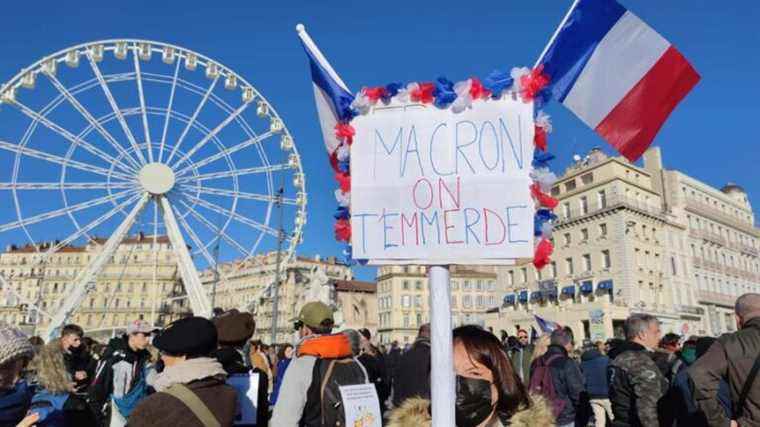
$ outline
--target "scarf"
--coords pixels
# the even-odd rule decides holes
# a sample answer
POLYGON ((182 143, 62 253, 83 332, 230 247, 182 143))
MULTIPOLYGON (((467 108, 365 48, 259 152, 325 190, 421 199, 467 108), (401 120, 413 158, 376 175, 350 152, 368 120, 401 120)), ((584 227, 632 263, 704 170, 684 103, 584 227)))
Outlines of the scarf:
POLYGON ((226 373, 220 363, 215 359, 207 357, 202 357, 185 360, 173 366, 165 368, 163 372, 157 375, 155 380, 154 387, 156 391, 160 392, 165 390, 171 386, 179 383, 186 384, 193 381, 220 375, 226 377, 226 373))

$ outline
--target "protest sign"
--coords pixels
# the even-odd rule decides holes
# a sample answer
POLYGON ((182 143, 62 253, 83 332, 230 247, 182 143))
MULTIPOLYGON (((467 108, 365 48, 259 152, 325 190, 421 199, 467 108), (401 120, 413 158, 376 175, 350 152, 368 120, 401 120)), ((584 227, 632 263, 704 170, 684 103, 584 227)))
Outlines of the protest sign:
POLYGON ((345 425, 348 427, 380 427, 382 420, 378 398, 375 386, 372 383, 346 386, 339 387, 344 407, 345 415, 345 425))
POLYGON ((238 396, 238 412, 234 420, 234 426, 254 426, 257 424, 258 402, 259 373, 247 373, 243 374, 236 374, 230 375, 227 379, 227 384, 235 388, 238 396))
POLYGON ((356 132, 351 150, 352 174, 351 218, 353 256, 373 263, 466 264, 478 263, 507 264, 518 258, 532 258, 534 249, 534 204, 530 191, 530 174, 534 148, 533 105, 509 96, 475 103, 468 110, 457 112, 428 105, 391 105, 374 109, 371 113, 354 118, 352 125, 356 132))

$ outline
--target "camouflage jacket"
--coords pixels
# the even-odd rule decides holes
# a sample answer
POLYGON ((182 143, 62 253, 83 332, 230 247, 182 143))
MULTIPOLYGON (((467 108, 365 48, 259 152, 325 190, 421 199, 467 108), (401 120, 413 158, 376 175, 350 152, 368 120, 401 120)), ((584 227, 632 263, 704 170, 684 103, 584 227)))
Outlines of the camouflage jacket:
POLYGON ((628 342, 625 350, 618 354, 616 358, 611 361, 608 368, 609 394, 614 416, 614 426, 631 426, 658 427, 660 424, 658 416, 658 403, 668 390, 668 382, 652 359, 649 351, 644 347, 636 343, 628 342))

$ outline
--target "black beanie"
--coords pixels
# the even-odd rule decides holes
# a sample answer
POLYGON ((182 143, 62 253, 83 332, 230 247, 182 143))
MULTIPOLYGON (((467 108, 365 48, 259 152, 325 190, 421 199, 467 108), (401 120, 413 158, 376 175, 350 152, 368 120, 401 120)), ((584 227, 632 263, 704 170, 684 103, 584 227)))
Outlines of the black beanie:
POLYGON ((187 317, 173 322, 165 327, 153 340, 153 345, 162 352, 172 355, 194 357, 206 356, 213 352, 217 347, 217 331, 215 326, 210 320, 200 317, 187 317))

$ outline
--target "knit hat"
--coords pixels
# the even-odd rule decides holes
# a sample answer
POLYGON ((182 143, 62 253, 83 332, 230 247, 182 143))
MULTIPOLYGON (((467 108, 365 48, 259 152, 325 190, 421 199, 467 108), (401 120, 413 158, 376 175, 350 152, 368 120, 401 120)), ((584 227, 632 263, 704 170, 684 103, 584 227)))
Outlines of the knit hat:
POLYGON ((22 357, 32 358, 34 354, 34 349, 27 337, 23 332, 18 329, 8 326, 0 326, 0 365, 3 365, 12 360, 22 357))
POLYGON ((161 351, 173 355, 185 355, 191 357, 205 356, 208 355, 217 348, 217 331, 215 326, 210 320, 200 317, 187 317, 171 323, 164 328, 153 340, 153 345, 161 351))
POLYGON ((333 311, 330 307, 323 303, 318 301, 308 303, 303 306, 296 320, 303 322, 304 325, 314 328, 315 327, 319 327, 323 322, 327 321, 334 322, 333 311))
POLYGON ((242 313, 235 309, 233 309, 219 315, 212 320, 217 330, 219 343, 223 345, 229 345, 233 346, 242 345, 252 336, 255 331, 255 322, 252 315, 246 312, 242 313))

